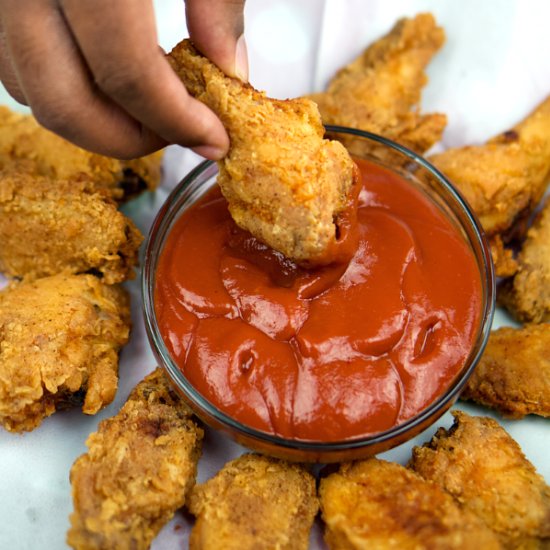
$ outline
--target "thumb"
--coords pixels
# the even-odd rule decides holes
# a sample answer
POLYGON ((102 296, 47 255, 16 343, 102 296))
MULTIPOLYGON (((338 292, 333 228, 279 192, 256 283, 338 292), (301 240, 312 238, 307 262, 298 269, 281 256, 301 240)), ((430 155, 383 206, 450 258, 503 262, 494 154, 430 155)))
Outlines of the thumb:
POLYGON ((244 8, 245 0, 186 0, 186 17, 191 40, 200 52, 207 57, 229 76, 236 77, 244 81, 248 81, 248 59, 246 45, 244 38, 244 8))

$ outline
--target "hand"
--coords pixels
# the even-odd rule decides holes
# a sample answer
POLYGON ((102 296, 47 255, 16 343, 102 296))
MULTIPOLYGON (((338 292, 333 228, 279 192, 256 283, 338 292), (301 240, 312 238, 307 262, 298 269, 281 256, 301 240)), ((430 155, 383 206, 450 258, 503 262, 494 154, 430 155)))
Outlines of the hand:
MULTIPOLYGON (((226 153, 229 143, 228 137, 219 119, 204 105, 190 96, 171 69, 158 45, 152 0, 0 0, 0 78, 11 95, 19 102, 30 106, 34 115, 43 126, 82 147, 98 153, 119 158, 134 158, 151 152, 171 143, 190 147, 207 158, 218 159, 226 153)), ((229 75, 247 80, 246 49, 242 35, 244 0, 186 0, 186 14, 191 38, 199 49, 229 75)))

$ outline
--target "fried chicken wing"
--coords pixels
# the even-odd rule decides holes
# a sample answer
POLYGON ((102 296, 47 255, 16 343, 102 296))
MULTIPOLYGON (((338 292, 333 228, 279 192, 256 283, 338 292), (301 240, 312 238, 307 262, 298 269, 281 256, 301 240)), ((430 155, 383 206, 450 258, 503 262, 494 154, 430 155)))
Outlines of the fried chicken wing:
POLYGON ((190 511, 198 518, 190 536, 190 549, 259 550, 296 550, 308 548, 309 533, 318 509, 314 477, 301 466, 254 454, 246 454, 227 464, 215 477, 193 489, 189 503, 190 511))
POLYGON ((195 480, 197 464, 201 451, 203 432, 193 419, 192 413, 171 388, 168 380, 161 370, 157 369, 136 386, 125 404, 117 415, 100 423, 98 431, 90 435, 87 441, 88 452, 77 459, 72 467, 70 475, 74 506, 67 543, 76 550, 146 550, 162 527, 171 519, 178 508, 182 507, 195 480))
MULTIPOLYGON (((433 56, 441 47, 445 39, 443 28, 437 26, 432 14, 424 13, 412 18, 401 18, 388 34, 372 44, 354 61, 340 70, 330 82, 326 92, 310 96, 318 105, 324 123, 356 128, 379 134, 398 142, 420 153, 424 152, 440 139, 446 124, 446 116, 442 114, 421 115, 418 108, 422 87, 428 82, 424 70, 433 56)), ((364 141, 353 140, 351 136, 339 137, 353 153, 361 155, 366 153, 364 141)))
POLYGON ((55 274, 65 270, 75 273, 83 273, 91 270, 100 275, 107 284, 120 282, 134 277, 133 267, 138 263, 138 250, 143 238, 133 222, 117 210, 116 203, 101 194, 94 192, 86 182, 70 181, 56 181, 49 178, 14 172, 0 174, 0 271, 11 277, 37 278, 55 274))
POLYGON ((403 466, 373 458, 365 461, 342 465, 339 471, 321 480, 320 493, 322 516, 326 525, 325 538, 330 550, 345 550, 369 548, 380 550, 388 549, 419 550, 445 550, 473 548, 500 549, 500 544, 495 535, 474 515, 460 509, 451 496, 434 484, 425 480, 403 466))
POLYGON ((539 325, 527 325, 521 328, 503 327, 492 332, 481 360, 474 371, 461 395, 462 399, 471 400, 495 409, 508 417, 521 418, 528 414, 535 414, 547 417, 550 416, 550 323, 539 325))
POLYGON ((148 156, 128 161, 121 161, 89 152, 74 145, 40 126, 32 116, 16 113, 4 106, 0 106, 0 168, 5 171, 25 171, 34 176, 46 176, 54 179, 71 180, 86 179, 93 183, 96 190, 102 190, 117 200, 126 199, 146 189, 152 190, 156 188, 160 180, 162 152, 158 152, 148 156))
POLYGON ((483 145, 450 149, 440 154, 432 156, 430 160, 459 188, 478 216, 488 236, 501 235, 506 237, 509 232, 524 224, 540 200, 546 188, 550 174, 550 96, 521 122, 512 129, 495 137, 483 145))
POLYGON ((410 466, 423 477, 434 482, 450 493, 464 509, 472 511, 497 533, 505 548, 546 548, 550 543, 550 488, 523 454, 519 446, 497 422, 489 418, 471 416, 459 411, 454 411, 455 423, 449 430, 440 428, 430 442, 421 447, 414 447, 410 466))
POLYGON ((515 277, 506 281, 499 287, 498 298, 500 303, 520 321, 538 323, 544 321, 550 321, 550 200, 548 200, 528 232, 517 259, 518 267, 515 277))
POLYGON ((94 414, 113 400, 117 387, 118 359, 119 349, 128 341, 130 318, 128 298, 124 290, 116 286, 107 286, 91 275, 73 275, 60 274, 31 282, 15 284, 0 293, 0 423, 9 431, 32 430, 57 409, 80 404, 86 414, 94 414))
POLYGON ((208 106, 219 116, 230 136, 231 146, 228 154, 219 164, 218 182, 224 195, 228 201, 230 213, 238 225, 293 260, 306 263, 325 263, 336 245, 338 217, 348 206, 354 179, 354 164, 345 148, 338 142, 323 139, 324 131, 318 111, 314 103, 307 99, 275 100, 236 79, 227 77, 209 61, 198 53, 189 41, 183 41, 172 50, 168 59, 190 93, 208 106))

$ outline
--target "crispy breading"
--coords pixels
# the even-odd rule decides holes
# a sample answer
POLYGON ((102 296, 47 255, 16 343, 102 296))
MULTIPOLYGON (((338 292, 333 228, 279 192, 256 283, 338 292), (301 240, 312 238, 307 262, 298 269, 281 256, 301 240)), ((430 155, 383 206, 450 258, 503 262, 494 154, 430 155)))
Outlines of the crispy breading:
POLYGON ((471 400, 492 408, 496 409, 504 415, 513 418, 521 418, 526 415, 533 414, 550 417, 550 323, 540 325, 527 325, 521 328, 503 327, 492 332, 483 355, 461 395, 462 399, 471 400))
POLYGON ((427 481, 401 465, 372 458, 361 462, 342 464, 339 471, 321 480, 320 493, 322 516, 326 525, 325 540, 331 550, 371 549, 436 550, 475 548, 497 549, 501 546, 494 533, 472 514, 459 508, 451 496, 436 485, 427 481))
POLYGON ((113 400, 117 387, 119 350, 128 340, 130 320, 128 295, 121 287, 104 285, 95 276, 59 274, 31 282, 15 284, 0 292, 0 423, 9 431, 32 430, 57 409, 81 404, 85 414, 94 414, 113 400))
POLYGON ((56 181, 49 178, 14 172, 0 173, 0 271, 10 277, 25 278, 36 278, 55 274, 65 270, 75 274, 92 270, 102 276, 104 282, 111 284, 134 278, 134 267, 138 262, 138 250, 143 238, 131 220, 118 211, 115 202, 101 194, 94 192, 86 181, 56 181))
MULTIPOLYGON (((424 152, 440 139, 446 124, 446 116, 442 114, 420 114, 418 106, 421 98, 421 91, 427 80, 425 69, 433 56, 441 47, 445 39, 443 28, 437 26, 433 16, 427 12, 412 18, 401 18, 389 33, 372 44, 355 60, 340 70, 330 82, 326 91, 310 96, 318 105, 324 123, 361 129, 385 136, 420 153, 424 152)), ((339 137, 354 154, 362 155, 368 152, 368 145, 364 141, 354 140, 351 136, 339 137)))
POLYGON ((102 190, 117 200, 126 199, 146 189, 154 190, 160 182, 162 151, 135 160, 123 161, 92 153, 78 147, 40 126, 32 116, 13 112, 6 107, 0 105, 0 168, 5 171, 26 171, 34 176, 46 176, 54 179, 69 180, 86 179, 93 183, 96 190, 102 190))
POLYGON ((272 550, 304 550, 308 548, 309 535, 318 507, 314 477, 301 466, 254 454, 246 454, 226 464, 215 477, 193 489, 189 502, 190 511, 198 518, 190 537, 190 550, 233 550, 272 550))
POLYGON ((144 550, 149 548, 153 538, 183 504, 195 480, 197 464, 201 451, 203 431, 193 419, 192 413, 175 392, 161 369, 157 369, 137 385, 117 415, 100 423, 97 432, 90 435, 87 440, 88 452, 77 459, 73 465, 70 474, 74 507, 74 511, 70 518, 71 527, 67 535, 67 543, 76 550, 144 550))
POLYGON ((511 277, 518 271, 518 264, 514 256, 513 251, 505 246, 500 235, 497 234, 490 238, 489 242, 491 253, 496 275, 500 277, 511 277))
POLYGON ((550 545, 550 488, 523 454, 519 446, 494 419, 470 416, 463 412, 454 411, 455 423, 449 430, 439 429, 430 442, 421 447, 414 447, 410 466, 423 477, 436 483, 451 494, 464 508, 474 513, 496 532, 505 548, 542 548, 550 545))
POLYGON ((514 278, 506 281, 499 287, 498 300, 517 319, 524 322, 535 322, 550 321, 550 199, 549 199, 528 231, 526 239, 517 258, 518 268, 514 278))
POLYGON ((218 115, 228 132, 231 144, 229 152, 219 163, 218 182, 228 202, 230 213, 238 225, 288 257, 299 262, 322 263, 330 247, 335 245, 337 238, 337 216, 348 207, 350 192, 354 182, 354 164, 345 148, 340 143, 323 139, 324 131, 316 105, 308 99, 278 100, 272 99, 237 79, 227 77, 215 66, 196 51, 189 41, 183 41, 172 50, 168 59, 190 93, 209 107, 218 115))
POLYGON ((430 157, 431 161, 457 186, 478 216, 488 236, 500 234, 504 237, 511 231, 516 230, 518 225, 523 225, 539 202, 546 188, 550 175, 550 97, 544 101, 529 115, 512 129, 495 137, 483 145, 454 148, 430 157))

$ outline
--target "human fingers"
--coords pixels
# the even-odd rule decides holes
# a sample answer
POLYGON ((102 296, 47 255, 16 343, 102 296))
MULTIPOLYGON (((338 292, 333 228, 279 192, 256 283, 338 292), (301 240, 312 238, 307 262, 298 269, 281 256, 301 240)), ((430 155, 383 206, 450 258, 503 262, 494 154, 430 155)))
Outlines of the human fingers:
POLYGON ((244 81, 248 81, 248 60, 246 44, 244 37, 244 10, 245 0, 186 0, 186 17, 191 40, 199 50, 229 76, 236 77, 244 81))
POLYGON ((222 124, 210 109, 190 96, 171 68, 158 45, 153 7, 149 0, 61 0, 60 4, 77 43, 98 87, 132 116, 167 141, 190 147, 207 157, 215 159, 221 158, 228 150, 229 140, 222 124))
POLYGON ((157 149, 166 144, 165 140, 143 126, 97 89, 91 80, 89 72, 62 14, 54 0, 34 0, 31 10, 28 3, 17 0, 0 0, 0 15, 5 36, 5 53, 3 69, 8 72, 12 67, 16 82, 11 89, 17 95, 21 93, 26 102, 30 105, 34 115, 42 125, 80 146, 102 154, 123 158, 136 157, 157 149))
POLYGON ((22 104, 26 105, 28 104, 19 84, 13 65, 10 58, 6 42, 5 34, 0 19, 0 80, 10 95, 17 101, 22 104))

